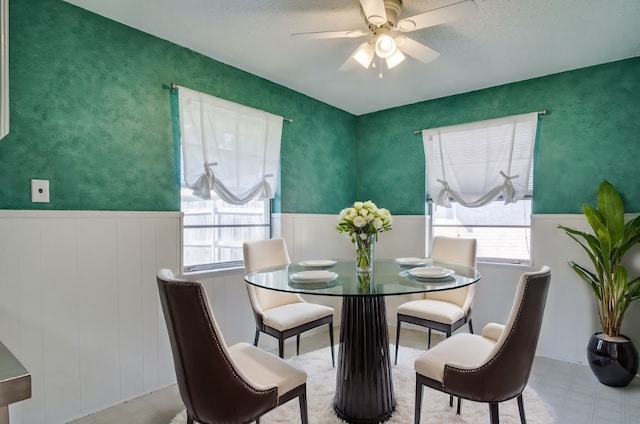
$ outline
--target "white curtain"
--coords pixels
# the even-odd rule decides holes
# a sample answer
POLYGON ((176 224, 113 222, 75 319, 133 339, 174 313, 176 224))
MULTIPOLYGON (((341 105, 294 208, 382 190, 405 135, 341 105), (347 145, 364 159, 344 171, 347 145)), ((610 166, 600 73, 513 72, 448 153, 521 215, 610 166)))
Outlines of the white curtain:
POLYGON ((538 112, 445 127, 423 130, 422 132, 427 172, 426 184, 429 195, 437 205, 449 207, 451 198, 467 207, 477 207, 485 205, 502 196, 505 204, 514 203, 525 196, 532 194, 532 168, 533 152, 536 136, 538 112))
POLYGON ((274 198, 279 168, 280 147, 283 118, 272 114, 182 87, 178 87, 178 93, 184 181, 187 187, 191 188, 195 196, 209 200, 212 190, 228 203, 237 205, 244 204, 255 197, 274 198))

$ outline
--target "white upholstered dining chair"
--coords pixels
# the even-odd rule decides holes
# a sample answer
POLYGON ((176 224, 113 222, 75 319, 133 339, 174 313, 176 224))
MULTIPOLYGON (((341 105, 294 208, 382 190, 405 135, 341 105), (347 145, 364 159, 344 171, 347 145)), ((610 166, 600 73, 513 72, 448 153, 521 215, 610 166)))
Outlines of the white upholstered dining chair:
POLYGON ((414 423, 419 424, 420 417, 423 387, 426 386, 450 395, 450 406, 452 396, 458 397, 458 415, 460 411, 460 398, 489 404, 491 424, 499 424, 498 404, 517 397, 521 424, 526 423, 522 393, 526 386, 533 364, 544 312, 551 275, 549 267, 543 266, 540 270, 522 274, 517 286, 512 308, 505 324, 490 323, 485 326, 481 335, 459 333, 438 343, 435 347, 421 354, 414 362, 416 374, 416 389, 414 423))
MULTIPOLYGON (((413 296, 414 300, 403 303, 397 308, 397 317, 395 363, 397 364, 398 351, 402 321, 428 328, 428 349, 431 345, 431 329, 444 332, 448 338, 454 331, 468 323, 471 334, 473 331, 471 312, 475 291, 475 284, 452 290, 435 291, 413 296)), ((431 259, 457 263, 475 268, 477 243, 477 239, 439 236, 433 238, 431 254, 431 259)))
MULTIPOLYGON (((331 307, 307 302, 299 295, 295 293, 288 293, 260 288, 245 282, 247 288, 251 305, 253 310, 256 326, 254 345, 258 345, 260 331, 268 334, 278 339, 279 357, 284 358, 284 340, 295 335, 296 339, 296 354, 299 356, 300 334, 311 329, 327 324, 329 329, 330 346, 332 363, 335 367, 333 324, 334 309, 331 307)), ((290 264, 290 260, 285 240, 281 238, 243 242, 243 249, 245 273, 249 273, 262 268, 275 267, 290 264)))

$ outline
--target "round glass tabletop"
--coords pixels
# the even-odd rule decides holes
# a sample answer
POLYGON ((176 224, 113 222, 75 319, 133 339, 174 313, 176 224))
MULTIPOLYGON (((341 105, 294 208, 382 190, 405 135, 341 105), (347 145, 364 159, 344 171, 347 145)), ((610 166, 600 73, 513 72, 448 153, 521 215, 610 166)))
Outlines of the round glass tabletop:
POLYGON ((329 296, 378 296, 397 295, 454 289, 472 284, 478 281, 481 277, 476 269, 455 263, 438 261, 430 261, 428 266, 400 266, 392 259, 387 260, 375 260, 372 274, 356 274, 355 261, 340 261, 324 260, 308 261, 271 268, 267 268, 252 272, 245 276, 245 281, 256 286, 278 291, 329 296))

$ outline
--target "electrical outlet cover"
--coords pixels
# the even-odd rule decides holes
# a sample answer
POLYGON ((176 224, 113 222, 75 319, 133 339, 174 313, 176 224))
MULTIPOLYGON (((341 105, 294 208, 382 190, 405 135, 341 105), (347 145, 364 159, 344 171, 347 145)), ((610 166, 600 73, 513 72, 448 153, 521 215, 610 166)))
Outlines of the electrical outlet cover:
POLYGON ((49 203, 49 180, 43 180, 31 179, 32 202, 49 203))

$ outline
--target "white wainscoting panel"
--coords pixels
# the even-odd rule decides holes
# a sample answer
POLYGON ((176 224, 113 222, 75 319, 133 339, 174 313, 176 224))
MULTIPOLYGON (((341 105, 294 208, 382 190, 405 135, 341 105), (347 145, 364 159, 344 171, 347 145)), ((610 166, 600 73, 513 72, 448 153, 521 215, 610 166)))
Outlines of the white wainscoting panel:
MULTIPOLYGON (((338 215, 304 214, 282 214, 278 216, 280 222, 281 236, 285 239, 293 262, 304 260, 323 258, 330 259, 352 259, 355 255, 355 248, 348 235, 337 231, 338 215)), ((425 218, 422 214, 418 216, 393 216, 393 230, 379 234, 375 249, 375 255, 379 258, 389 258, 425 255, 425 218)))
POLYGON ((155 275, 159 268, 166 267, 176 270, 180 263, 181 214, 160 212, 30 211, 0 211, 0 338, 32 374, 33 397, 9 407, 12 424, 47 424, 64 423, 173 383, 175 379, 171 354, 158 300, 155 275))
MULTIPOLYGON (((10 406, 12 424, 51 424, 64 423, 173 383, 175 378, 168 337, 158 302, 155 274, 161 266, 177 271, 180 265, 181 213, 63 211, 0 211, 0 339, 23 363, 32 374, 33 398, 10 406)), ((600 329, 591 291, 568 266, 567 258, 589 266, 586 254, 556 226, 561 224, 587 231, 588 226, 582 215, 534 215, 533 222, 534 267, 479 263, 482 278, 477 286, 473 318, 476 333, 488 322, 504 322, 510 310, 517 281, 522 273, 546 265, 551 266, 552 278, 537 354, 569 362, 586 363, 585 347, 589 336, 600 329)), ((309 259, 352 259, 354 248, 347 235, 336 232, 337 215, 277 214, 274 218, 276 234, 286 238, 292 262, 309 259)), ((204 282, 215 315, 228 344, 253 341, 255 327, 241 269, 188 275, 204 282)), ((378 258, 425 255, 425 220, 423 216, 394 216, 393 231, 381 234, 375 250, 378 258)), ((640 344, 640 301, 629 308, 622 332, 640 344)), ((306 295, 307 300, 336 307, 335 324, 340 326, 341 298, 306 295)), ((396 307, 405 300, 399 296, 387 297, 387 318, 390 325, 395 325, 396 307)), ((639 246, 626 259, 631 276, 640 274, 640 250, 639 246)), ((273 350, 277 345, 272 337, 261 335, 260 347, 273 350)))

